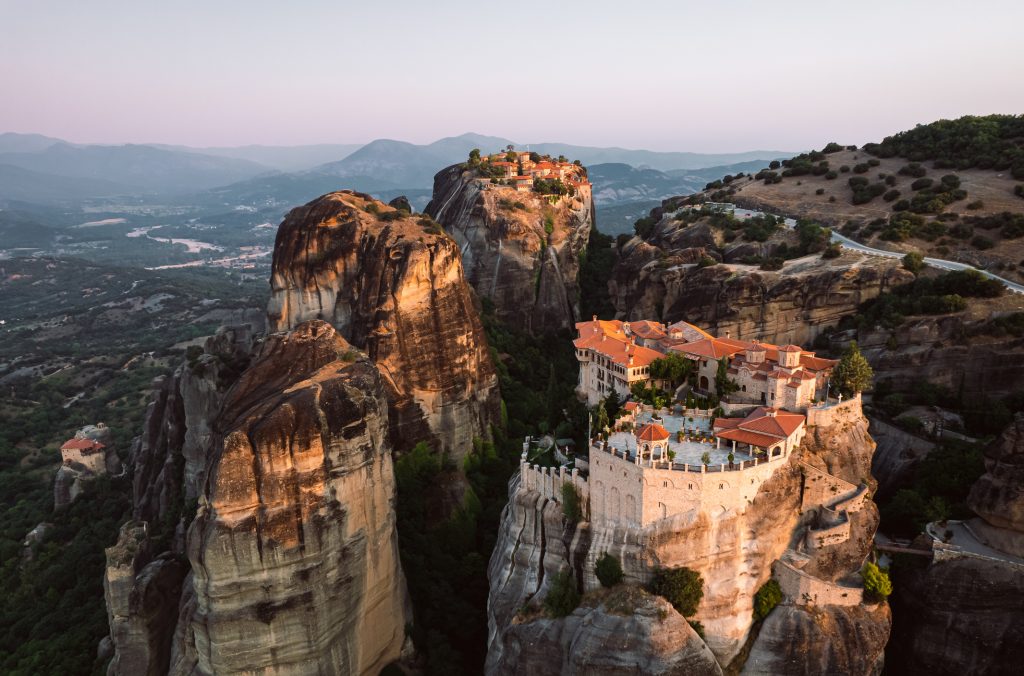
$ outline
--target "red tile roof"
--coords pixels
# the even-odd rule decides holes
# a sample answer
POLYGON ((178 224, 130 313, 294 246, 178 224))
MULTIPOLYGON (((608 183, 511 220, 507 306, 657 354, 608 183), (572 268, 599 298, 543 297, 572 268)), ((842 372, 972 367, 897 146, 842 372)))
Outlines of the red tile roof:
POLYGON ((623 405, 623 409, 630 412, 634 411, 640 408, 640 406, 637 402, 631 401, 627 402, 623 405))
POLYGON ((724 340, 716 338, 706 338, 673 348, 675 350, 699 357, 717 360, 723 357, 732 355, 743 350, 743 346, 735 346, 724 340))
POLYGON ((640 427, 636 434, 636 438, 640 441, 645 441, 654 442, 667 440, 670 436, 668 431, 662 425, 655 423, 649 423, 640 427))
POLYGON ((805 419, 803 415, 768 407, 759 407, 744 418, 715 418, 713 425, 716 436, 722 438, 764 447, 788 438, 804 425, 805 419))
POLYGON ((580 322, 575 325, 581 336, 573 341, 576 349, 589 349, 609 359, 618 364, 627 365, 631 356, 633 360, 632 366, 646 366, 655 360, 664 356, 659 352, 643 346, 632 344, 622 329, 622 322, 615 320, 608 321, 598 320, 589 322, 580 322))
POLYGON ((92 439, 84 439, 74 438, 67 441, 61 446, 61 450, 79 450, 87 452, 94 452, 105 448, 105 445, 92 439))
POLYGON ((767 448, 782 441, 781 439, 737 428, 738 429, 726 430, 716 435, 718 438, 752 445, 763 448, 767 448))

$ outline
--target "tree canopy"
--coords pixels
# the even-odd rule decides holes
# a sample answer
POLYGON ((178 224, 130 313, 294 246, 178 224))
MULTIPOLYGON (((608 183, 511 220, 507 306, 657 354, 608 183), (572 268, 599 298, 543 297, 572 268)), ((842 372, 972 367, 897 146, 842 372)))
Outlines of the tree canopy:
POLYGON ((846 396, 857 394, 870 387, 873 376, 873 370, 861 353, 856 341, 851 341, 833 372, 833 381, 842 393, 846 396))

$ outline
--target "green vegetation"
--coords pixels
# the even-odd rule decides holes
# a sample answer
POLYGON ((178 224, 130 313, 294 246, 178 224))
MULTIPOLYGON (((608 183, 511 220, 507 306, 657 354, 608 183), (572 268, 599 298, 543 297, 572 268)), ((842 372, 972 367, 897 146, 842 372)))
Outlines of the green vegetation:
POLYGON ((884 601, 892 592, 892 584, 889 578, 887 569, 882 569, 872 562, 866 562, 861 571, 861 575, 864 581, 864 587, 866 593, 870 599, 878 601, 884 601))
POLYGON ((860 352, 856 341, 852 341, 847 347, 838 363, 833 371, 832 379, 838 390, 848 397, 866 390, 871 386, 873 371, 867 361, 860 352))
POLYGON ((578 607, 581 597, 576 584, 570 572, 566 570, 560 572, 553 576, 548 592, 544 600, 544 607, 550 616, 557 618, 565 617, 570 614, 578 607))
POLYGON ((732 393, 736 392, 739 388, 738 384, 728 376, 729 363, 727 357, 723 357, 719 360, 716 372, 715 379, 716 392, 719 397, 724 397, 732 393))
POLYGON ((1009 170, 1015 179, 1024 180, 1024 146, 1021 142, 1024 137, 1024 115, 991 115, 982 117, 967 116, 954 120, 941 120, 887 137, 880 143, 869 143, 864 146, 865 151, 877 157, 904 157, 915 162, 932 161, 935 168, 967 169, 974 167, 999 171, 1009 170))
POLYGON ((672 352, 661 358, 654 360, 650 365, 650 377, 656 380, 667 380, 673 390, 687 381, 693 372, 694 362, 677 352, 672 352))
POLYGON ((861 327, 881 326, 893 330, 901 324, 906 316, 914 315, 943 314, 961 311, 966 308, 966 298, 994 298, 1005 294, 1005 288, 1000 282, 986 277, 977 271, 953 271, 936 276, 920 276, 910 283, 898 286, 861 305, 856 316, 847 317, 840 323, 841 328, 848 328, 851 324, 861 327))
POLYGON ((535 178, 533 183, 534 191, 541 194, 552 195, 569 195, 574 194, 575 190, 571 187, 562 182, 560 178, 535 178))
POLYGON ((753 613, 754 621, 762 621, 783 599, 781 588, 776 580, 770 579, 757 590, 754 600, 753 613))
POLYGON ((582 517, 582 500, 577 490, 573 484, 569 483, 563 483, 561 491, 563 514, 567 521, 574 524, 579 522, 582 517))
POLYGON ((624 574, 619 559, 609 553, 605 552, 597 561, 595 565, 595 574, 602 586, 608 588, 615 586, 621 582, 624 574))
POLYGON ((905 269, 911 272, 916 276, 927 266, 924 261, 924 257, 921 253, 915 252, 910 252, 905 255, 902 260, 902 264, 905 269))
POLYGON ((649 591, 666 599, 684 618, 695 614, 703 596, 703 579, 699 573, 686 567, 657 570, 650 585, 649 591))

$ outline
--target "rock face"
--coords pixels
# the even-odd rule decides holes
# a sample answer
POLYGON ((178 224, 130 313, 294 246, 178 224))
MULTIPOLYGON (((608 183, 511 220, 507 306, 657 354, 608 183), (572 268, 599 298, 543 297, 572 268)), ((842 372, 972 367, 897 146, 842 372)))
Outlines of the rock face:
POLYGON ((887 661, 905 674, 1017 674, 1024 659, 1024 415, 1018 414, 1016 420, 985 452, 986 472, 972 487, 967 503, 980 517, 969 522, 971 531, 1000 556, 946 558, 897 571, 893 601, 897 620, 887 661))
MULTIPOLYGON (((809 345, 827 328, 834 328, 844 316, 855 314, 858 305, 879 295, 884 290, 912 279, 912 275, 899 266, 899 262, 847 253, 836 259, 822 260, 819 254, 787 262, 781 271, 763 271, 751 265, 725 264, 700 268, 695 265, 704 257, 722 258, 714 233, 702 222, 683 227, 655 209, 652 213, 662 217, 647 241, 635 238, 624 244, 609 287, 617 318, 630 321, 655 318, 663 322, 688 321, 719 335, 748 340, 757 339, 780 344, 791 343, 809 345)), ((761 255, 751 250, 743 255, 761 255)))
POLYGON ((174 658, 175 673, 253 673, 375 674, 400 655, 408 615, 404 583, 398 559, 394 512, 394 481, 387 425, 387 403, 381 376, 372 362, 357 352, 327 323, 316 321, 302 325, 290 334, 272 334, 258 349, 251 364, 224 402, 200 508, 188 534, 187 550, 193 573, 194 600, 186 604, 189 617, 174 658))
POLYGON ((515 188, 495 185, 476 178, 461 165, 452 165, 435 175, 432 199, 425 210, 454 237, 461 251, 467 279, 480 296, 493 302, 498 316, 511 325, 523 327, 536 334, 572 328, 579 317, 578 275, 581 255, 586 249, 593 220, 593 206, 589 185, 573 197, 564 197, 554 206, 543 196, 530 192, 517 192, 515 188))
POLYGON ((458 245, 428 219, 393 209, 362 194, 344 191, 323 196, 289 213, 277 232, 271 282, 272 292, 268 313, 272 330, 289 330, 310 319, 321 319, 332 324, 348 342, 367 353, 381 371, 390 400, 391 437, 397 449, 404 450, 424 439, 460 458, 471 449, 473 438, 488 435, 488 426, 497 421, 500 402, 496 376, 477 311, 463 275, 458 245))
MULTIPOLYGON (((510 502, 503 513, 498 540, 488 568, 490 587, 488 673, 508 673, 506 664, 571 663, 562 645, 574 645, 572 620, 522 618, 521 609, 536 604, 548 594, 551 579, 561 570, 572 570, 586 593, 583 605, 599 586, 593 572, 597 558, 606 551, 620 559, 627 584, 647 584, 656 569, 686 566, 702 574, 705 595, 694 618, 703 624, 708 647, 718 660, 714 667, 689 673, 714 673, 727 666, 734 673, 744 668, 744 645, 750 641, 750 654, 760 656, 757 663, 746 662, 754 674, 786 662, 788 673, 875 673, 889 633, 889 612, 885 606, 860 603, 856 573, 870 551, 878 517, 874 503, 865 499, 857 512, 849 514, 849 536, 843 540, 806 549, 803 544, 818 526, 819 510, 806 502, 806 478, 826 473, 836 480, 871 490, 870 467, 874 444, 867 432, 867 422, 856 407, 827 427, 812 427, 800 447, 785 465, 778 468, 743 511, 727 510, 715 515, 695 511, 669 516, 642 529, 566 522, 561 505, 535 491, 520 492, 518 476, 510 483, 510 502), (821 588, 842 588, 848 592, 850 601, 817 603, 790 596, 774 613, 787 616, 776 628, 802 626, 800 652, 806 659, 796 662, 778 648, 779 634, 770 631, 751 637, 754 594, 773 574, 773 564, 797 550, 798 575, 821 588), (844 633, 850 626, 859 627, 853 646, 844 633), (818 615, 828 615, 830 621, 816 625, 818 615)), ((629 655, 654 657, 660 649, 639 633, 629 655)))
POLYGON ((594 674, 609 676, 639 674, 660 675, 679 674, 722 674, 713 654, 681 615, 664 600, 633 588, 620 588, 614 596, 636 595, 639 599, 611 599, 616 604, 602 602, 590 607, 582 606, 563 620, 542 619, 514 625, 508 629, 501 661, 490 668, 488 673, 499 675, 529 674, 540 676, 588 676, 594 674), (623 600, 630 601, 626 609, 623 600))
POLYGON ((106 550, 107 566, 104 579, 104 589, 114 654, 108 670, 108 674, 167 674, 174 628, 178 618, 178 602, 187 566, 169 553, 153 560, 146 524, 138 521, 128 521, 121 529, 117 544, 106 550))
MULTIPOLYGON (((963 393, 983 393, 988 396, 999 397, 1016 391, 1024 374, 1024 339, 1005 334, 1000 336, 977 335, 987 319, 973 319, 962 314, 909 318, 896 330, 875 329, 858 332, 857 338, 860 348, 875 370, 876 383, 889 378, 897 390, 912 388, 917 381, 924 380, 963 393)), ((982 299, 970 299, 970 303, 981 308, 989 301, 982 299)))
POLYGON ((1024 539, 1024 414, 1018 414, 1014 421, 986 451, 985 458, 986 471, 973 486, 967 503, 975 513, 993 527, 1008 530, 1018 534, 1024 539))

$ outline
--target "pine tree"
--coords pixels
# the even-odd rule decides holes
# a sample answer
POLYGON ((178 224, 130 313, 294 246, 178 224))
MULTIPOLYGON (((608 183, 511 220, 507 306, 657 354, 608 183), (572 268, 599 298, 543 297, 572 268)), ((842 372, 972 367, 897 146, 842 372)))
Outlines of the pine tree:
POLYGON ((860 352, 856 341, 851 341, 833 372, 833 382, 844 396, 851 396, 861 392, 870 387, 873 376, 873 370, 860 352))

